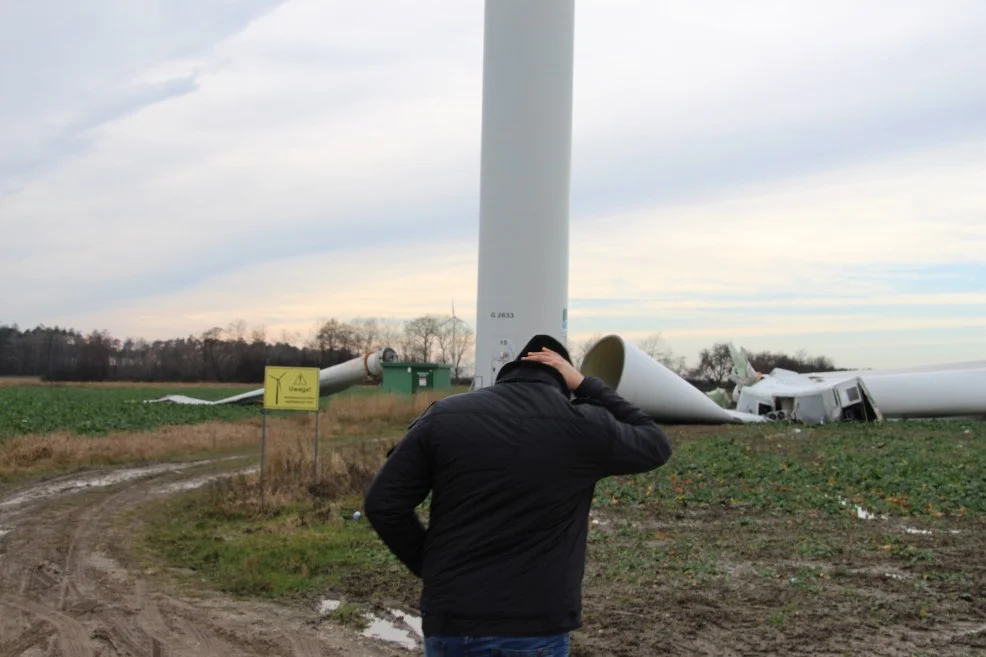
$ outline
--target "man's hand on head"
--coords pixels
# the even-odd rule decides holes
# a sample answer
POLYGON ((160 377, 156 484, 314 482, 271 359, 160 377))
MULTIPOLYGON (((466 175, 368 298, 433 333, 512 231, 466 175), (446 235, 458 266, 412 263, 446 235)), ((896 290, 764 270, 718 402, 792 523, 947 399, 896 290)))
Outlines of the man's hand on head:
POLYGON ((561 373, 570 391, 576 390, 583 381, 584 377, 575 367, 559 354, 544 346, 540 352, 530 352, 521 358, 524 360, 542 363, 553 367, 561 373))

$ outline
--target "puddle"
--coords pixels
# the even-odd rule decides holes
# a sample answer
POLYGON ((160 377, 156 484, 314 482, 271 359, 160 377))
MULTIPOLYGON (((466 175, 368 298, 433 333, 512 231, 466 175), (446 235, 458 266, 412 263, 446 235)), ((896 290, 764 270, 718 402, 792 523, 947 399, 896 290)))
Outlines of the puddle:
POLYGON ((31 488, 19 494, 0 503, 0 509, 10 508, 63 493, 70 492, 76 492, 92 488, 105 487, 128 481, 161 473, 179 471, 190 467, 207 463, 207 460, 193 463, 184 463, 162 464, 140 468, 123 469, 104 474, 52 482, 31 488))
POLYGON ((419 646, 419 641, 412 635, 411 631, 398 627, 394 622, 378 617, 372 614, 367 614, 367 618, 370 624, 362 633, 364 637, 385 641, 398 644, 408 650, 416 650, 419 646))
MULTIPOLYGON (((416 650, 420 649, 423 636, 421 618, 403 611, 395 609, 388 609, 389 613, 396 617, 396 621, 386 619, 371 613, 363 613, 368 625, 361 633, 364 637, 397 644, 408 650, 416 650), (407 628, 399 626, 407 624, 407 628)), ((320 602, 319 613, 323 615, 329 614, 339 608, 342 603, 337 600, 327 599, 320 602)))
POLYGON ((422 619, 418 617, 399 610, 389 609, 390 612, 410 626, 419 637, 423 637, 422 619))

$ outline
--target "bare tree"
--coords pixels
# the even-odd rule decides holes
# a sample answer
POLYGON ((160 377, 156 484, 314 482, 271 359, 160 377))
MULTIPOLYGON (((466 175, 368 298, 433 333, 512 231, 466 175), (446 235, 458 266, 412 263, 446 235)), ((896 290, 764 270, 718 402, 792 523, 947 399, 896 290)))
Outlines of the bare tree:
POLYGON ((459 320, 449 315, 442 317, 436 318, 438 322, 437 331, 435 338, 437 344, 438 352, 437 361, 446 365, 454 360, 455 344, 457 341, 457 325, 459 320))
POLYGON ((352 330, 350 326, 333 318, 322 324, 315 337, 316 347, 321 355, 322 363, 336 360, 335 356, 347 351, 352 344, 352 330))
POLYGON ((430 362, 432 351, 441 329, 441 321, 436 315, 426 315, 411 320, 405 324, 405 333, 409 339, 410 355, 416 360, 423 362, 430 362))
POLYGON ((452 376, 459 379, 462 373, 463 359, 468 349, 473 345, 474 331, 467 323, 457 317, 447 316, 439 320, 439 329, 436 339, 439 351, 440 362, 452 365, 452 376))
POLYGON ((230 323, 227 329, 227 334, 231 340, 238 341, 245 340, 247 325, 246 321, 242 319, 237 319, 230 323))
POLYGON ((379 322, 379 338, 382 346, 389 346, 397 351, 401 360, 409 360, 410 341, 405 330, 403 320, 386 319, 379 322))
POLYGON ((472 354, 475 344, 475 334, 471 326, 464 323, 460 326, 461 334, 458 334, 456 341, 457 343, 455 352, 453 365, 455 378, 462 378, 470 367, 474 368, 475 363, 467 357, 472 354))
POLYGON ((574 349, 569 349, 573 364, 577 367, 581 367, 585 357, 593 346, 602 339, 603 335, 597 332, 586 339, 576 344, 574 349))
POLYGON ((380 323, 376 318, 358 318, 348 324, 352 327, 353 349, 358 353, 366 353, 371 351, 377 346, 382 334, 380 323))
POLYGON ((728 343, 720 342, 714 344, 711 349, 703 349, 700 353, 698 366, 693 372, 698 378, 702 378, 718 386, 723 385, 732 367, 732 359, 728 343))
POLYGON ((295 331, 290 331, 286 329, 282 329, 279 340, 282 344, 294 346, 301 343, 301 336, 299 332, 295 331))
POLYGON ((659 332, 654 332, 636 343, 637 347, 670 370, 680 375, 686 371, 686 365, 684 356, 676 356, 671 348, 667 345, 659 332))

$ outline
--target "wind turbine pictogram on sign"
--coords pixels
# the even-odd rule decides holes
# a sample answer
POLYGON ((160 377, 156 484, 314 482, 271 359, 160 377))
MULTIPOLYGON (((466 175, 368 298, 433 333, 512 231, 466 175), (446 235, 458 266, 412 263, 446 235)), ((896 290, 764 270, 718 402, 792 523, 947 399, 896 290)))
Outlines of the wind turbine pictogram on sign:
POLYGON ((286 376, 287 372, 283 372, 279 376, 267 375, 276 382, 275 385, 275 394, 274 405, 279 404, 280 399, 281 383, 281 379, 286 376))

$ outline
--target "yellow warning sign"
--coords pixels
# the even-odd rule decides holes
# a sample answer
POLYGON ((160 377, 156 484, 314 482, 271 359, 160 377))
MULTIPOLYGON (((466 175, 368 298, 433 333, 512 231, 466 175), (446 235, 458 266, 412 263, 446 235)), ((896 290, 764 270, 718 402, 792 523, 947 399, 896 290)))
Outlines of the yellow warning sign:
POLYGON ((319 369, 308 367, 291 367, 267 366, 265 370, 264 393, 264 408, 274 410, 294 410, 317 411, 319 407, 319 369))

